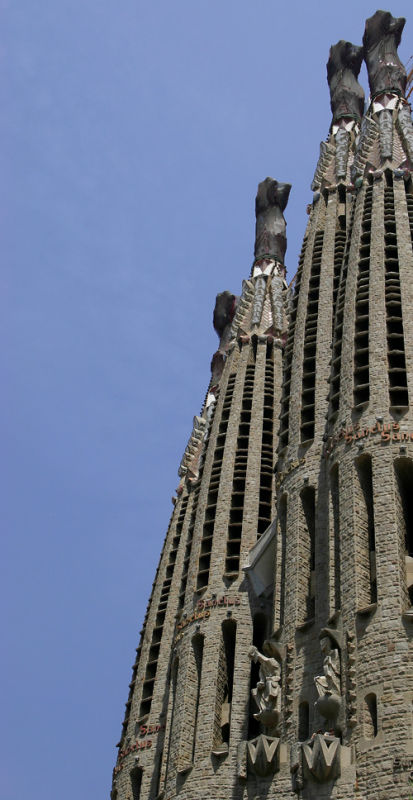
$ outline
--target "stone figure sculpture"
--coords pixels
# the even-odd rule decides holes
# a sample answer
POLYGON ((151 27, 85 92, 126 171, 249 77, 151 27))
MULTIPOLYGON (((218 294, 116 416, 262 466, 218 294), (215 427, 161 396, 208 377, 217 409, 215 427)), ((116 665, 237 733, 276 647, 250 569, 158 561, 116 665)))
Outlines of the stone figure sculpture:
POLYGON ((264 726, 276 727, 279 720, 281 709, 281 689, 280 685, 281 671, 280 664, 275 658, 271 657, 267 643, 264 643, 263 649, 265 654, 261 654, 255 646, 251 647, 248 654, 251 660, 260 665, 259 670, 259 680, 256 687, 250 692, 260 712, 254 714, 254 718, 261 722, 264 726))
POLYGON ((364 92, 357 79, 359 74, 363 58, 363 47, 341 40, 331 47, 327 67, 327 77, 330 90, 330 100, 333 117, 333 124, 344 118, 360 121, 364 111, 364 92))
POLYGON ((401 40, 401 36, 406 20, 402 18, 395 18, 388 12, 379 10, 366 21, 365 33, 363 37, 364 55, 367 67, 371 94, 373 98, 382 93, 394 92, 404 94, 406 85, 406 71, 396 51, 401 40))
POLYGON ((281 183, 272 178, 268 177, 259 184, 256 199, 256 232, 254 254, 256 260, 267 256, 283 263, 287 246, 286 231, 286 223, 283 213, 287 205, 291 184, 281 183))
POLYGON ((314 681, 319 697, 315 704, 317 708, 325 718, 330 720, 334 719, 338 714, 341 702, 341 671, 339 650, 333 647, 333 643, 329 636, 323 632, 320 638, 320 645, 321 651, 324 657, 323 666, 323 674, 315 677, 314 681))

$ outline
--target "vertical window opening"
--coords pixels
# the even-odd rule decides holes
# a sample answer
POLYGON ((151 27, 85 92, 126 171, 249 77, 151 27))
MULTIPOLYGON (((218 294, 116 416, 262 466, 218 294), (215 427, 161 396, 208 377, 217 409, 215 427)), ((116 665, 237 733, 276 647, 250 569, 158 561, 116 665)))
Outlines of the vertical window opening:
MULTIPOLYGON (((253 715, 257 710, 254 705, 251 695, 251 690, 255 688, 259 680, 259 664, 252 661, 251 664, 249 703, 249 712, 248 739, 252 739, 259 735, 261 730, 259 721, 255 719, 253 715)), ((267 636, 267 619, 264 614, 256 613, 253 619, 253 644, 261 653, 264 642, 267 636)))
POLYGON ((188 504, 188 494, 181 501, 174 533, 172 540, 167 563, 165 579, 162 584, 161 592, 156 616, 155 625, 153 629, 151 642, 142 690, 142 696, 139 714, 139 721, 148 716, 150 712, 153 696, 161 642, 165 618, 180 539, 188 504))
POLYGON ((396 460, 394 465, 397 483, 398 493, 398 517, 397 522, 400 533, 405 556, 406 584, 410 605, 413 605, 413 490, 413 462, 409 459, 405 458, 401 458, 396 460))
POLYGON ((300 529, 299 533, 300 541, 299 578, 301 587, 300 596, 300 606, 304 614, 304 618, 302 622, 312 619, 315 614, 315 487, 305 487, 301 492, 300 496, 301 502, 300 529))
POLYGON ((171 745, 173 740, 174 734, 175 715, 179 665, 179 657, 176 657, 173 663, 171 671, 170 685, 169 712, 168 716, 170 721, 169 726, 169 736, 167 746, 167 752, 164 779, 165 779, 168 772, 171 752, 171 745))
POLYGON ((275 608, 276 618, 278 613, 279 626, 282 627, 284 623, 285 595, 285 573, 286 551, 287 521, 287 494, 283 494, 279 502, 278 515, 279 533, 277 549, 277 579, 275 589, 277 599, 275 608))
POLYGON ((136 766, 130 773, 131 782, 132 796, 133 800, 139 800, 141 791, 142 780, 143 772, 142 768, 136 766))
POLYGON ((341 582, 340 528, 339 493, 339 468, 337 464, 331 471, 330 478, 332 521, 333 522, 332 529, 333 541, 330 545, 331 561, 332 561, 330 569, 331 575, 334 608, 336 612, 341 606, 340 590, 341 582))
POLYGON ((354 406, 360 411, 369 401, 369 296, 371 231, 373 186, 367 186, 364 202, 362 228, 359 255, 355 305, 355 328, 354 351, 354 406))
POLYGON ((265 370, 264 395, 263 404, 263 420, 261 454, 260 481, 259 507, 258 520, 258 539, 271 523, 272 516, 273 478, 274 461, 273 456, 273 424, 274 402, 274 372, 273 345, 269 344, 267 347, 267 354, 265 370))
POLYGON ((214 451, 213 462, 211 473, 201 543, 201 550, 199 560, 197 582, 197 589, 200 590, 208 586, 212 547, 216 508, 218 500, 218 494, 227 430, 235 383, 236 374, 232 373, 229 377, 224 400, 219 428, 214 451))
POLYGON ((227 539, 227 548, 225 566, 225 576, 231 578, 238 577, 241 546, 242 528, 244 508, 246 475, 247 469, 249 441, 255 369, 255 363, 247 365, 244 383, 242 402, 235 457, 232 492, 230 510, 227 539))
POLYGON ((198 634, 194 637, 192 641, 193 658, 195 665, 196 684, 195 701, 193 711, 193 722, 192 745, 192 762, 194 761, 196 741, 197 726, 198 722, 199 703, 200 697, 202 668, 204 639, 203 635, 198 634))
POLYGON ((199 497, 199 483, 194 491, 192 505, 191 514, 189 522, 183 565, 179 596, 179 609, 182 609, 184 605, 188 576, 190 560, 192 548, 194 529, 199 497))
POLYGON ((364 697, 364 724, 363 729, 365 739, 373 739, 377 734, 378 730, 377 707, 377 701, 375 693, 370 693, 364 697))
POLYGON ((375 538, 373 492, 372 463, 370 455, 360 456, 356 463, 356 468, 359 482, 358 499, 358 513, 356 522, 358 533, 359 546, 357 550, 357 560, 356 567, 358 578, 359 609, 377 601, 376 569, 375 556, 375 538))
POLYGON ((342 340, 343 334, 345 299, 351 236, 353 225, 355 209, 355 204, 353 204, 348 233, 343 256, 336 301, 333 309, 334 331, 331 372, 330 393, 330 414, 332 421, 336 418, 339 408, 341 373, 342 340))
POLYGON ((292 302, 292 308, 289 319, 288 335, 284 355, 283 391, 282 395, 280 421, 279 442, 280 451, 281 453, 288 444, 289 434, 289 414, 291 383, 292 360, 298 303, 307 243, 307 234, 303 241, 294 287, 294 296, 292 302))
POLYGON ((346 240, 346 234, 345 223, 343 227, 339 224, 336 230, 335 238, 334 255, 333 291, 333 303, 332 326, 333 329, 332 336, 334 331, 334 324, 338 295, 341 270, 344 256, 346 240))
POLYGON ((227 620, 222 623, 220 652, 218 668, 216 703, 214 733, 214 749, 223 752, 227 752, 230 739, 230 730, 233 687, 234 668, 236 633, 236 622, 232 620, 227 620))
POLYGON ((304 339, 301 417, 301 443, 311 441, 314 437, 315 413, 315 387, 317 330, 320 277, 324 231, 318 231, 315 235, 312 257, 312 261, 310 273, 304 339))
POLYGON ((302 742, 309 738, 309 729, 310 725, 309 714, 309 704, 306 700, 299 703, 299 712, 298 719, 299 717, 298 730, 298 740, 302 742))
POLYGON ((406 369, 401 292, 394 198, 394 194, 391 175, 386 173, 388 185, 384 188, 384 217, 385 273, 385 296, 386 312, 388 363, 390 407, 398 409, 408 406, 407 374, 406 369))

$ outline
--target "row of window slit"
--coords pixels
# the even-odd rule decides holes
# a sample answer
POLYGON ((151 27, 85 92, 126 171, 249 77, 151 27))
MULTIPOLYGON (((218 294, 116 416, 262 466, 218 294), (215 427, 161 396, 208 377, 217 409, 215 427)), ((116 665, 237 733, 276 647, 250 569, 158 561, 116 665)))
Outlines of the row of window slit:
POLYGON ((361 237, 360 245, 355 302, 355 326, 354 349, 354 406, 361 409, 369 400, 370 393, 369 374, 369 293, 370 271, 371 230, 372 218, 372 200, 373 188, 370 184, 366 190, 364 201, 361 237))
POLYGON ((225 566, 225 575, 230 578, 238 576, 245 494, 246 479, 251 421, 255 368, 255 361, 247 366, 244 382, 242 401, 235 456, 230 512, 227 540, 227 548, 225 566))
MULTIPOLYGON (((347 239, 345 245, 342 260, 341 272, 338 264, 335 263, 334 275, 337 280, 337 272, 340 275, 336 298, 334 302, 334 291, 337 283, 333 283, 333 291, 334 311, 333 318, 334 332, 332 354, 330 386, 330 412, 333 420, 336 416, 339 408, 340 383, 341 375, 341 364, 343 333, 344 317, 345 294, 349 260, 351 236, 353 226, 355 209, 356 206, 354 202, 352 209, 349 223, 347 239)), ((336 237, 336 242, 339 247, 339 252, 337 252, 337 261, 343 251, 343 246, 342 235, 339 240, 336 237)))
POLYGON ((171 547, 169 553, 164 580, 162 584, 160 597, 156 616, 155 625, 153 629, 143 686, 142 697, 139 716, 139 719, 146 717, 150 711, 158 663, 159 654, 166 612, 175 565, 177 553, 188 504, 188 494, 182 499, 171 547))
POLYGON ((263 419, 261 453, 260 486, 258 521, 258 537, 260 537, 272 521, 272 491, 274 470, 273 435, 274 393, 274 351, 272 346, 268 343, 267 350, 265 372, 263 407, 263 419))
POLYGON ((384 228, 385 250, 385 292, 389 381, 390 405, 396 408, 402 408, 408 406, 407 380, 401 300, 401 292, 398 253, 394 199, 392 180, 388 175, 388 183, 384 190, 384 228))
POLYGON ((317 332, 320 277, 324 232, 321 230, 316 232, 314 241, 308 293, 304 335, 301 416, 301 443, 314 439, 315 409, 315 389, 317 332))
POLYGON ((299 260, 298 268, 295 281, 294 295, 292 305, 292 309, 290 314, 287 341, 284 351, 284 363, 283 388, 281 402, 279 441, 280 451, 284 450, 288 444, 289 436, 289 415, 293 351, 298 305, 303 269, 308 238, 306 234, 304 238, 299 260))
POLYGON ((197 590, 202 589, 208 585, 216 511, 222 464, 228 424, 235 385, 236 373, 231 373, 228 379, 215 447, 207 499, 203 529, 201 541, 201 547, 197 580, 197 590))

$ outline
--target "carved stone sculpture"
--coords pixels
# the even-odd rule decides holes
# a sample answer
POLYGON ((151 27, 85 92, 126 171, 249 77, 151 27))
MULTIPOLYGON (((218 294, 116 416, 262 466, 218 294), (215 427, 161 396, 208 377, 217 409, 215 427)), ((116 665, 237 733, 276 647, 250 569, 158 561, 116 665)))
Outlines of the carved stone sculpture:
POLYGON ((286 224, 283 213, 287 205, 291 184, 281 183, 272 178, 268 177, 259 184, 256 199, 256 233, 254 253, 256 260, 265 256, 271 256, 283 264, 287 245, 286 234, 286 224))
POLYGON ((330 90, 330 100, 334 123, 344 118, 351 118, 358 121, 362 119, 364 108, 364 91, 356 78, 359 74, 363 58, 363 48, 342 40, 331 47, 327 67, 327 77, 330 90))
MULTIPOLYGON (((279 662, 271 656, 260 653, 257 648, 253 646, 250 649, 248 654, 251 660, 260 665, 259 672, 259 680, 256 687, 250 692, 259 710, 258 713, 254 713, 254 718, 259 721, 265 726, 272 728, 277 728, 281 710, 281 690, 280 686, 281 670, 279 662)), ((265 652, 271 653, 266 642, 263 647, 265 652)))
POLYGON ((398 55, 397 50, 405 23, 405 18, 395 18, 388 12, 379 10, 366 21, 365 33, 363 37, 364 55, 368 72, 369 82, 372 98, 381 93, 395 92, 404 95, 406 84, 406 71, 398 55))
POLYGON ((315 704, 322 716, 329 720, 334 720, 338 715, 341 703, 341 676, 340 657, 339 650, 333 647, 333 643, 328 634, 322 632, 320 639, 320 646, 324 657, 323 666, 323 674, 314 678, 315 685, 319 696, 315 704))

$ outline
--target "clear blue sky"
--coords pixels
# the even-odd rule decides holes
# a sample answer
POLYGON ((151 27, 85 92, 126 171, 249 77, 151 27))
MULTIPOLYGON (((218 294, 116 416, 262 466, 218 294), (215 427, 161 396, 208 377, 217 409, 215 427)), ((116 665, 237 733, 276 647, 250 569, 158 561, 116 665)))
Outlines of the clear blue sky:
MULTIPOLYGON (((209 363, 217 343, 211 320, 216 292, 226 289, 238 292, 251 267, 254 232, 254 201, 257 183, 268 175, 294 184, 287 209, 289 273, 295 273, 320 140, 328 134, 330 115, 325 69, 330 44, 342 38, 361 44, 365 21, 377 8, 370 2, 278 2, 267 0, 49 0, 0 0, 2 31, 0 53, 2 203, 0 215, 4 262, 1 365, 4 403, 1 418, 3 446, 3 611, 1 793, 3 800, 99 800, 107 798, 138 636, 178 481, 177 468, 209 380, 209 363)), ((413 10, 399 52, 405 61, 413 51, 413 10)), ((403 1, 390 8, 395 15, 408 15, 412 3, 403 1)))

